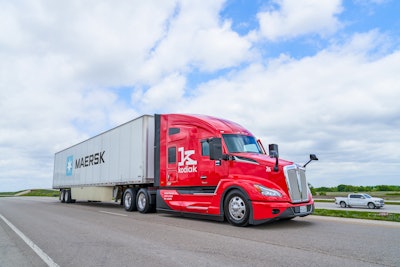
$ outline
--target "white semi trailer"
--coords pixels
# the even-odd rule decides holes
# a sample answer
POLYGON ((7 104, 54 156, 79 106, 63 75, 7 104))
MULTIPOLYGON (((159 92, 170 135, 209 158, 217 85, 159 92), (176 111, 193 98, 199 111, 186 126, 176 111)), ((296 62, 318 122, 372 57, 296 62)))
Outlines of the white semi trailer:
POLYGON ((126 185, 149 185, 154 183, 154 116, 144 115, 122 125, 73 146, 59 152, 55 154, 53 188, 61 190, 60 196, 61 202, 72 202, 71 195, 76 200, 107 201, 114 199, 121 199, 122 190, 124 190, 126 185))

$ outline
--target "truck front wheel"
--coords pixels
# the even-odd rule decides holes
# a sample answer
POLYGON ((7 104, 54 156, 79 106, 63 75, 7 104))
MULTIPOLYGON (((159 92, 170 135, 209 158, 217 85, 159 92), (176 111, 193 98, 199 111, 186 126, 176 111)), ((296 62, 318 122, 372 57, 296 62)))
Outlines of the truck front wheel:
POLYGON ((370 202, 369 204, 368 202, 368 208, 371 209, 375 209, 375 207, 376 207, 374 203, 370 202))
POLYGON ((123 200, 123 204, 126 211, 135 211, 137 210, 136 201, 136 192, 135 190, 131 188, 127 188, 124 193, 123 200))
POLYGON ((250 206, 248 201, 242 192, 238 190, 233 190, 228 193, 225 199, 224 204, 224 212, 227 219, 232 225, 237 226, 245 226, 249 224, 250 206))

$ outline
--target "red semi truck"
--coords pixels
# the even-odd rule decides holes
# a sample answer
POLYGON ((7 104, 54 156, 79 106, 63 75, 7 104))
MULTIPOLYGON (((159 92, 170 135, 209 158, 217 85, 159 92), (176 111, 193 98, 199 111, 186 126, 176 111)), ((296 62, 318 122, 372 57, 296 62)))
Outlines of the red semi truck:
POLYGON ((236 123, 226 120, 203 115, 167 114, 157 114, 153 116, 145 115, 124 124, 55 154, 53 188, 60 189, 60 201, 69 203, 77 200, 120 201, 127 211, 137 210, 142 213, 154 211, 173 213, 184 216, 201 217, 222 221, 226 219, 233 225, 240 226, 260 224, 273 220, 307 216, 314 211, 314 202, 306 181, 305 166, 312 160, 317 160, 316 155, 310 155, 310 161, 303 166, 279 158, 278 146, 273 144, 269 145, 269 156, 261 143, 248 130, 236 123))

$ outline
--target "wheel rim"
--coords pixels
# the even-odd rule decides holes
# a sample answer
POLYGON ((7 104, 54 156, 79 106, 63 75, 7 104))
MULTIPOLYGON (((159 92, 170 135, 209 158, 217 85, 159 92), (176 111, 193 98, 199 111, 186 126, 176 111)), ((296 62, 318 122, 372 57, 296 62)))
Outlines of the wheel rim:
POLYGON ((128 191, 125 195, 124 201, 126 209, 127 207, 128 209, 131 205, 132 201, 132 197, 130 193, 128 191))
POLYGON ((137 206, 138 204, 138 209, 140 210, 144 210, 146 206, 147 202, 146 197, 144 193, 139 193, 138 197, 137 206))
POLYGON ((241 198, 238 196, 233 196, 229 202, 229 212, 231 216, 234 220, 239 221, 243 219, 245 217, 246 213, 246 207, 245 203, 242 198, 241 198))

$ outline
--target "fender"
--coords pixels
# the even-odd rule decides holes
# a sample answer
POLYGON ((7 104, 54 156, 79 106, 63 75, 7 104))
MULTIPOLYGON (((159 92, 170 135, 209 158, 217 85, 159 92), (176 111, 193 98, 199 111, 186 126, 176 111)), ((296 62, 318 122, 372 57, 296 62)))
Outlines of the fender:
POLYGON ((254 220, 253 211, 252 202, 246 190, 241 187, 237 185, 232 185, 227 188, 224 191, 221 196, 220 201, 220 216, 223 218, 225 218, 224 208, 225 196, 231 191, 236 189, 237 190, 241 191, 244 195, 249 204, 250 208, 249 224, 254 224, 254 220))

